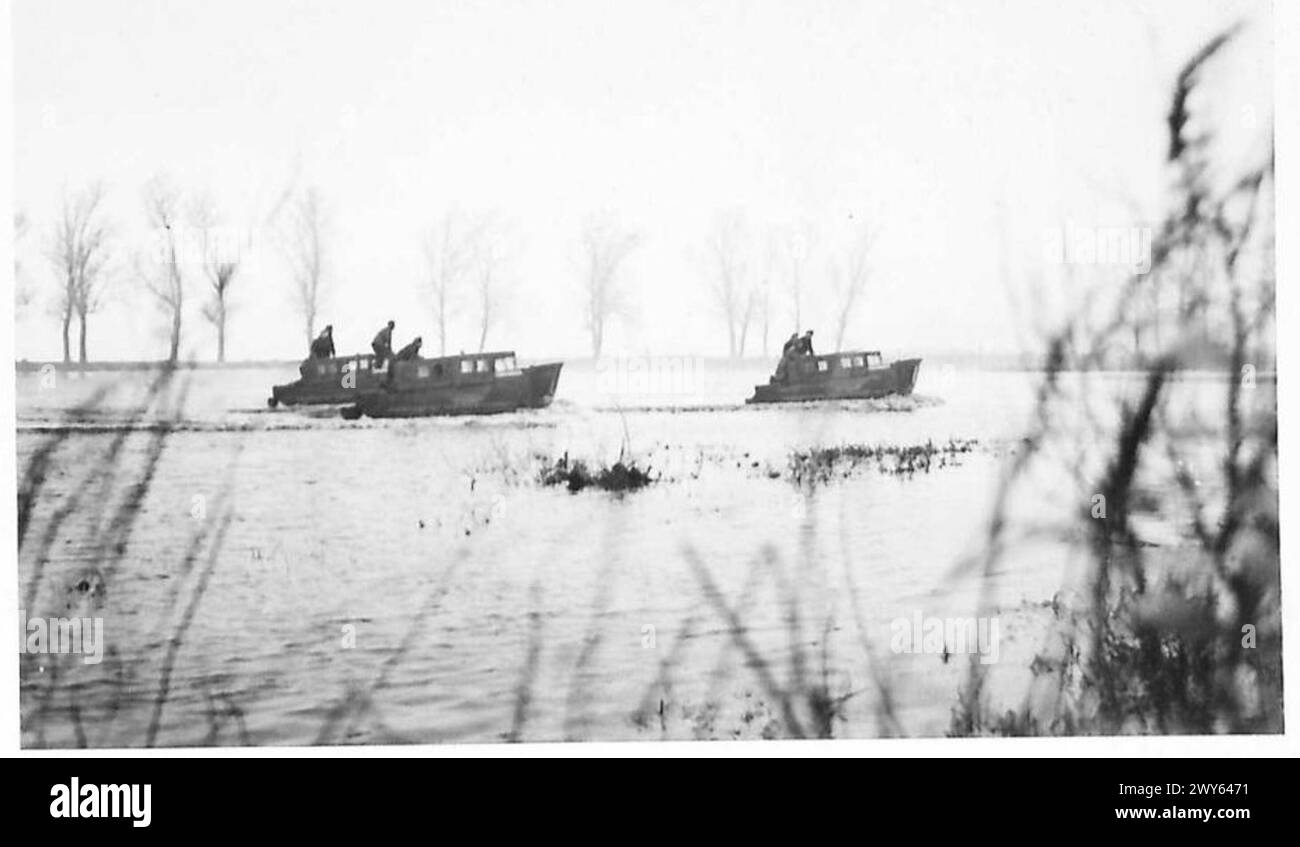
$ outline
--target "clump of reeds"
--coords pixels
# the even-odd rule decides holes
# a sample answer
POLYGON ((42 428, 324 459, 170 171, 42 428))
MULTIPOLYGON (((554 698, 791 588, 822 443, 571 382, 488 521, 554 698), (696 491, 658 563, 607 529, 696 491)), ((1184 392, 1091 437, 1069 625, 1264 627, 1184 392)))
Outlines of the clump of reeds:
POLYGON ((1097 323, 1077 314, 1054 334, 1038 398, 1035 425, 1000 488, 984 551, 971 561, 982 570, 986 588, 981 614, 993 613, 987 587, 1014 538, 1010 530, 1010 490, 1027 477, 1031 463, 1062 461, 1082 471, 1078 503, 1092 503, 1061 517, 1077 538, 1085 568, 1071 604, 1053 607, 1051 634, 1032 663, 1033 680, 1019 707, 1010 711, 990 701, 985 684, 988 669, 973 662, 949 728, 953 735, 1065 733, 1069 734, 1279 732, 1283 729, 1276 402, 1254 402, 1255 371, 1272 365, 1275 312, 1272 149, 1232 181, 1211 183, 1220 166, 1211 155, 1213 134, 1189 112, 1195 87, 1236 31, 1230 30, 1209 41, 1178 73, 1167 121, 1171 136, 1166 163, 1174 183, 1168 211, 1154 233, 1149 272, 1132 276, 1111 313, 1097 323), (1068 376, 1104 369, 1113 350, 1129 346, 1141 374, 1114 401, 1113 413, 1099 417, 1065 391, 1068 376), (1220 400, 1211 427, 1169 401, 1181 372, 1203 366, 1207 356, 1221 369, 1220 400), (1181 530, 1179 539, 1158 545, 1145 538, 1139 517, 1147 513, 1181 530), (1093 428, 1087 439, 1070 435, 1082 424, 1093 428), (1161 545, 1174 548, 1163 555, 1149 551, 1161 545))
POLYGON ((658 480, 649 467, 640 468, 634 460, 619 460, 609 466, 593 467, 581 460, 571 460, 567 452, 562 457, 544 465, 538 477, 540 484, 547 486, 564 486, 574 494, 591 486, 605 491, 620 492, 639 490, 658 480))
POLYGON ((937 445, 931 441, 916 445, 875 445, 853 444, 814 448, 792 452, 789 461, 789 476, 797 483, 825 482, 838 475, 846 476, 865 464, 882 473, 909 476, 918 472, 927 473, 934 469, 956 464, 960 455, 970 453, 979 442, 974 439, 950 439, 947 443, 937 445))

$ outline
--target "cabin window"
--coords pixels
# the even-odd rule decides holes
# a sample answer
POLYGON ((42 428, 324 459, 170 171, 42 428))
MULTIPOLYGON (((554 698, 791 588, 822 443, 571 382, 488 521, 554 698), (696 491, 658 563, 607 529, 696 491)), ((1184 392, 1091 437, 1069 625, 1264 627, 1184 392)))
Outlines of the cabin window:
POLYGON ((429 375, 429 368, 423 364, 418 367, 417 374, 418 378, 427 378, 429 375))
POLYGON ((482 373, 486 373, 490 371, 490 361, 485 359, 480 359, 475 362, 477 372, 482 373))
POLYGON ((514 356, 502 357, 498 362, 499 366, 497 371, 503 371, 507 372, 516 370, 516 364, 514 356))
POLYGON ((828 371, 829 367, 829 363, 824 360, 819 360, 817 363, 817 368, 819 372, 824 372, 828 371))
POLYGON ((844 369, 848 369, 853 366, 853 362, 852 358, 847 356, 840 359, 840 367, 844 369))
POLYGON ((462 360, 460 364, 461 368, 460 369, 462 374, 468 374, 473 372, 473 362, 470 360, 462 360))
POLYGON ((368 370, 370 366, 370 361, 363 359, 364 360, 359 360, 358 365, 359 370, 368 370))
POLYGON ((864 357, 860 356, 854 356, 853 359, 853 367, 862 367, 865 365, 865 361, 864 357))

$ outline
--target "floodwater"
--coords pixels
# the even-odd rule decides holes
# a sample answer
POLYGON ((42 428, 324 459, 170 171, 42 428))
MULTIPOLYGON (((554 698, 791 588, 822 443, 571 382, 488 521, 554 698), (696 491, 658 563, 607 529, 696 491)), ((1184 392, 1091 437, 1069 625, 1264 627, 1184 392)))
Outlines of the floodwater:
MULTIPOLYGON (((18 479, 31 466, 39 483, 19 551, 20 598, 27 615, 102 617, 104 660, 93 665, 76 655, 25 655, 20 666, 23 746, 384 743, 751 738, 810 733, 814 719, 791 693, 821 686, 836 703, 835 736, 942 735, 969 658, 891 650, 891 624, 901 618, 975 615, 982 587, 1001 617, 1000 663, 1028 662, 1038 609, 1061 587, 1069 541, 1049 541, 982 580, 960 565, 981 549, 999 477, 1029 424, 1038 375, 923 369, 914 397, 867 403, 750 407, 742 403, 766 368, 646 359, 566 368, 552 408, 483 418, 342 421, 333 410, 267 410, 264 399, 293 369, 181 371, 159 387, 156 374, 18 375, 18 479), (790 479, 790 453, 819 446, 944 444, 974 438, 976 448, 907 475, 865 465, 811 484, 790 479), (644 490, 620 493, 541 486, 540 467, 565 454, 598 464, 630 459, 660 478, 644 490)), ((1069 489, 1039 492, 1019 508, 1041 509, 1085 495, 1069 489)))

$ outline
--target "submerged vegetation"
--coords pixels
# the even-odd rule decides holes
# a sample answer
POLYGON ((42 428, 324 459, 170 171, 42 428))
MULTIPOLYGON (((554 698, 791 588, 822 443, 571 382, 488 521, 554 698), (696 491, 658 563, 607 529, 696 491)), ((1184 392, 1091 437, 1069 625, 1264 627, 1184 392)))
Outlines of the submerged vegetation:
POLYGON ((877 471, 888 474, 910 476, 918 472, 927 473, 932 470, 958 464, 961 455, 970 453, 978 444, 977 439, 951 439, 945 444, 936 445, 931 441, 917 445, 874 445, 853 444, 793 451, 789 456, 789 476, 797 483, 825 482, 837 476, 847 476, 855 469, 863 465, 873 466, 877 471))
POLYGON ((656 481, 658 477, 652 475, 649 468, 639 468, 634 460, 625 461, 621 458, 612 465, 605 467, 590 467, 582 460, 571 461, 567 452, 554 462, 547 462, 538 476, 539 482, 545 486, 564 486, 573 494, 592 486, 605 491, 620 492, 639 490, 656 481))

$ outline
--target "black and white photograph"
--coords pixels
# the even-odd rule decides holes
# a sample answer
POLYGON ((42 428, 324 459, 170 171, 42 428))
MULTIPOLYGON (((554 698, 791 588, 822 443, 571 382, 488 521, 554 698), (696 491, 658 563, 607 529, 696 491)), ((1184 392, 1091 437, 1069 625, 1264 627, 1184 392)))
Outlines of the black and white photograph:
POLYGON ((16 0, 8 6, 11 234, 2 266, 12 281, 14 538, 7 581, 20 640, 8 682, 16 752, 302 749, 614 750, 614 755, 744 755, 931 740, 946 754, 1046 737, 1050 756, 1087 737, 1104 756, 1215 735, 1256 752, 1295 750, 1284 719, 1283 580, 1278 343, 1291 335, 1278 307, 1279 207, 1277 170, 1295 179, 1274 108, 1297 92, 1279 83, 1278 5, 1264 0, 661 0, 381 0, 16 0))

